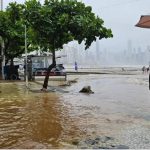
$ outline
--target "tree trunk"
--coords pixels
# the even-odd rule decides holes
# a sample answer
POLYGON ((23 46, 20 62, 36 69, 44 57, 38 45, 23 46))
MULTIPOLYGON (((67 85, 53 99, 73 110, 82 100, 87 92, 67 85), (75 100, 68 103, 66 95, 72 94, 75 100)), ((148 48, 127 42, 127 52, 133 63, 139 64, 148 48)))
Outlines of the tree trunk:
POLYGON ((14 66, 14 64, 13 59, 15 58, 11 58, 10 61, 10 66, 14 66))
POLYGON ((55 51, 53 48, 52 55, 52 64, 48 67, 47 72, 45 77, 43 86, 42 91, 48 90, 47 89, 49 79, 49 75, 53 67, 54 68, 56 65, 55 55, 55 51))
POLYGON ((15 71, 15 69, 13 59, 15 58, 11 58, 10 61, 9 71, 8 75, 8 79, 12 80, 12 77, 15 71))

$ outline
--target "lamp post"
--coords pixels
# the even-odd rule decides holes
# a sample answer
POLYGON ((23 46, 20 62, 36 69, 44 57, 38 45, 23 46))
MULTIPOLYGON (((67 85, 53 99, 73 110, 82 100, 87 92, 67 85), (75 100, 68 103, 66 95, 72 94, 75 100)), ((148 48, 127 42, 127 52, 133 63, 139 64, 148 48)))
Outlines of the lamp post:
POLYGON ((25 24, 25 79, 27 89, 28 87, 28 70, 27 72, 28 68, 27 62, 28 64, 27 59, 27 29, 25 24))
MULTIPOLYGON (((5 79, 4 71, 5 61, 4 46, 4 42, 2 37, 1 40, 2 38, 1 45, 1 49, 2 47, 1 52, 2 62, 1 66, 2 70, 2 79, 5 79)), ((1 2, 1 6, 0 7, 2 12, 3 10, 3 0, 0 1, 1 2)))
MULTIPOLYGON (((28 88, 28 67, 27 62, 28 64, 27 57, 27 30, 26 23, 24 27, 25 27, 25 76, 26 88, 28 88)), ((26 2, 26 0, 25 0, 25 4, 26 2)))

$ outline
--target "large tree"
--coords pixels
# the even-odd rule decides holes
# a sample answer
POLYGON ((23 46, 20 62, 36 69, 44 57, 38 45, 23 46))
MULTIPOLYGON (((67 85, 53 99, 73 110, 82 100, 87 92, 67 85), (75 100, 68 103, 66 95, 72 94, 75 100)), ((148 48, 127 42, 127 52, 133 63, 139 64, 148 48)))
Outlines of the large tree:
POLYGON ((76 0, 45 0, 44 4, 43 5, 37 0, 30 0, 26 2, 26 18, 28 22, 32 27, 36 35, 38 43, 41 47, 46 47, 51 51, 53 55, 52 64, 48 67, 47 74, 45 78, 43 86, 43 90, 47 89, 48 84, 49 74, 52 68, 55 67, 56 63, 55 56, 55 51, 62 48, 64 44, 74 40, 78 41, 79 45, 82 41, 85 41, 85 49, 89 48, 93 41, 96 41, 97 36, 99 39, 112 37, 112 33, 111 30, 104 27, 104 21, 93 13, 91 7, 87 6, 83 3, 76 0))
POLYGON ((0 35, 3 43, 3 48, 2 46, 1 46, 0 50, 4 49, 3 50, 4 54, 6 58, 6 64, 9 60, 11 62, 10 65, 9 69, 7 71, 7 78, 10 80, 13 74, 17 74, 17 70, 14 65, 13 62, 13 58, 21 56, 24 52, 24 22, 23 15, 24 5, 18 4, 16 2, 14 3, 10 3, 6 9, 5 11, 1 11, 0 14, 0 35))
POLYGON ((24 26, 23 22, 24 22, 22 17, 23 15, 23 5, 22 5, 15 3, 10 3, 6 9, 6 10, 2 12, 1 10, 0 15, 0 35, 2 38, 4 42, 4 53, 6 57, 7 60, 11 60, 12 63, 15 57, 22 56, 20 55, 24 53, 24 26))
MULTIPOLYGON (((1 39, 0 41, 4 43, 4 47, 0 46, 0 51, 1 51, 3 47, 3 50, 6 57, 6 64, 9 60, 11 62, 10 69, 10 75, 13 74, 13 70, 14 66, 13 61, 14 58, 19 57, 24 53, 25 53, 25 23, 28 27, 27 29, 28 41, 28 45, 26 46, 29 46, 28 51, 32 51, 33 49, 32 50, 33 42, 31 45, 31 41, 30 39, 34 39, 34 31, 33 33, 32 28, 29 27, 24 18, 25 5, 19 4, 18 5, 15 1, 14 3, 9 3, 5 11, 0 11, 0 35, 1 39)), ((35 40, 31 40, 33 41, 35 40)))

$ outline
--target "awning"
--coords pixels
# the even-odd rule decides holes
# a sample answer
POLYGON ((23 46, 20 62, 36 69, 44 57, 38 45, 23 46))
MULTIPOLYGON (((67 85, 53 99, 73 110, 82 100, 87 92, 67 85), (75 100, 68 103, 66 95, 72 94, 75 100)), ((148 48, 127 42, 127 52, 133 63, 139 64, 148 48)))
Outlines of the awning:
POLYGON ((135 26, 143 28, 150 28, 150 15, 142 15, 139 21, 135 26))

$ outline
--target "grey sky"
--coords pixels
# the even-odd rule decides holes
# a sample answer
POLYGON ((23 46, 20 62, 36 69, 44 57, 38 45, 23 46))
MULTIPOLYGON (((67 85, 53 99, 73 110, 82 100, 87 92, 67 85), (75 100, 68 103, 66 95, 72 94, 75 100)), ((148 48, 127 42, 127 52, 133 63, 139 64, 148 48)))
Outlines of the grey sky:
MULTIPOLYGON (((100 41, 100 48, 102 49, 106 49, 111 51, 122 50, 127 49, 127 44, 130 39, 132 42, 132 46, 136 48, 141 47, 142 50, 146 49, 147 45, 150 45, 150 29, 144 29, 133 26, 139 21, 141 15, 146 15, 150 14, 150 0, 81 0, 84 2, 88 5, 92 6, 94 12, 100 17, 104 20, 104 23, 106 27, 111 28, 114 36, 114 38, 105 40, 105 39, 100 41)), ((15 0, 3 0, 4 2, 4 6, 5 6, 10 2, 15 1, 15 0)), ((24 0, 16 0, 18 2, 24 2, 24 0)))

